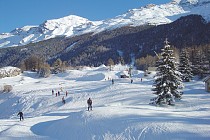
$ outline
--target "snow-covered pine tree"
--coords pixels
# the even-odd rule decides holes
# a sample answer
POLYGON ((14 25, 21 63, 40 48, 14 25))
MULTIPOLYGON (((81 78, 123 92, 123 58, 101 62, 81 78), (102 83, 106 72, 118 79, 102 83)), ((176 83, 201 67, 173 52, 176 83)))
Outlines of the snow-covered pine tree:
POLYGON ((156 87, 152 90, 156 92, 153 93, 157 95, 157 96, 154 100, 153 98, 153 103, 158 104, 167 104, 172 105, 170 104, 174 101, 174 97, 176 99, 180 99, 182 94, 178 89, 181 85, 182 86, 181 74, 178 70, 177 72, 178 67, 178 63, 176 61, 175 63, 175 58, 173 56, 173 51, 170 46, 166 38, 164 49, 163 47, 162 51, 161 56, 157 63, 157 72, 155 76, 154 86, 156 87))
POLYGON ((191 67, 192 67, 189 60, 189 55, 186 49, 183 49, 180 54, 179 61, 180 59, 179 68, 179 73, 180 71, 182 75, 181 77, 183 81, 188 82, 192 79, 193 76, 191 67))

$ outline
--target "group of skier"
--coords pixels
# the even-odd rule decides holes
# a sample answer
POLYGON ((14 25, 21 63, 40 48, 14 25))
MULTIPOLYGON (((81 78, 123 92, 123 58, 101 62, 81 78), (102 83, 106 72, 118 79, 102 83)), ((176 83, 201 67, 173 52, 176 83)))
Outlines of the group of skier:
MULTIPOLYGON (((92 110, 92 101, 90 97, 87 101, 88 107, 88 111, 92 110)), ((66 102, 64 96, 62 98, 62 103, 65 104, 66 102)), ((56 92, 56 97, 59 96, 60 96, 60 92, 58 92, 60 91, 56 92)), ((66 98, 68 94, 67 90, 65 94, 66 96, 66 98)), ((52 90, 52 95, 54 95, 54 90, 52 90)), ((114 82, 113 80, 112 82, 114 82)))
MULTIPOLYGON (((92 99, 90 97, 87 101, 88 107, 88 111, 92 110, 92 99)), ((22 111, 19 111, 17 115, 18 116, 20 117, 20 121, 23 120, 24 120, 23 113, 22 111)), ((62 99, 62 103, 65 104, 65 100, 63 95, 62 99)))
MULTIPOLYGON (((87 109, 88 111, 92 110, 92 99, 90 98, 88 98, 87 102, 88 108, 87 109)), ((25 119, 23 117, 23 112, 19 111, 18 116, 20 116, 20 121, 25 119)), ((62 103, 65 104, 66 102, 64 96, 62 98, 62 103)), ((56 92, 56 97, 59 96, 60 96, 60 91, 56 92)), ((66 98, 68 96, 68 92, 66 90, 65 94, 66 98)), ((53 89, 52 91, 52 95, 54 95, 55 91, 53 89)), ((112 84, 114 84, 114 80, 112 78, 111 82, 112 80, 112 84)), ((131 83, 133 83, 133 79, 131 79, 131 83)), ((141 77, 141 81, 142 83, 142 79, 141 77)))
MULTIPOLYGON (((60 92, 59 90, 57 93, 56 91, 56 98, 58 95, 59 97, 61 93, 60 92)), ((65 104, 65 99, 63 95, 62 99, 62 103, 65 104)), ((68 95, 68 91, 66 91, 65 94, 66 98, 68 95)), ((54 90, 52 90, 52 95, 54 95, 54 90)))

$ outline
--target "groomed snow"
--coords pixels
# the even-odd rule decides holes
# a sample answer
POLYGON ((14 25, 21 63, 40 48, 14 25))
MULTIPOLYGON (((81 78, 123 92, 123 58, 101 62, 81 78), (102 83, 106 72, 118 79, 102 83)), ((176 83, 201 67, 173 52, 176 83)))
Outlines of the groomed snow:
POLYGON ((185 83, 184 95, 181 101, 177 101, 175 106, 155 106, 149 104, 151 98, 155 97, 151 92, 154 72, 147 77, 143 77, 144 73, 141 71, 133 71, 133 81, 132 85, 129 78, 125 79, 118 78, 121 72, 128 68, 119 65, 112 71, 108 71, 106 67, 102 66, 97 68, 87 68, 79 70, 70 70, 62 74, 52 75, 48 78, 38 78, 35 73, 29 72, 25 72, 21 75, 14 77, 0 79, 0 86, 4 84, 9 84, 13 86, 13 93, 0 93, 0 140, 7 140, 71 140, 149 140, 173 140, 210 140, 210 93, 205 92, 203 82, 195 80, 189 83, 185 83), (86 101, 90 96, 93 101, 93 111, 87 111, 87 106, 86 101), (17 114, 19 110, 23 111, 25 120, 20 122, 17 114), (51 93, 52 88, 56 92, 62 89, 61 96, 57 97, 51 93), (62 104, 61 99, 65 94, 65 90, 69 93, 66 98, 66 104, 62 104), (114 84, 112 85, 109 79, 114 78, 114 84), (144 80, 141 82, 140 78, 144 80))

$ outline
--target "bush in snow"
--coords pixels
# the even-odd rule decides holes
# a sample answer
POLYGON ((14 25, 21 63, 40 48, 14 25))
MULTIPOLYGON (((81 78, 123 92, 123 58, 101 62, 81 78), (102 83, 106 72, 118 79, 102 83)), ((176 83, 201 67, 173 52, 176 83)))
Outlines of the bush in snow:
POLYGON ((11 89, 13 89, 11 85, 4 85, 3 88, 3 92, 9 92, 13 90, 11 89))

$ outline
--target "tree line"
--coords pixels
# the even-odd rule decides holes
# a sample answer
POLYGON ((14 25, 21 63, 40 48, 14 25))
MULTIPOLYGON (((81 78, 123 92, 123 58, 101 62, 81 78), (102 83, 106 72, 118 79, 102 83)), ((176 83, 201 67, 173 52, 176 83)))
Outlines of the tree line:
MULTIPOLYGON (((199 78, 203 78, 207 75, 210 74, 210 44, 206 45, 203 45, 187 47, 180 49, 174 48, 176 47, 171 46, 171 48, 173 51, 173 55, 176 59, 177 62, 179 62, 180 67, 187 67, 189 68, 185 68, 185 70, 187 69, 191 71, 193 76, 197 75, 199 78)), ((137 69, 143 70, 147 70, 149 66, 150 67, 155 67, 157 66, 156 63, 161 55, 160 53, 158 54, 156 54, 156 56, 147 55, 146 57, 137 58, 135 62, 135 67, 136 65, 137 69)), ((184 70, 184 68, 182 69, 184 70)))
POLYGON ((40 57, 34 55, 24 60, 23 61, 20 66, 20 67, 22 71, 27 71, 25 70, 30 71, 37 72, 40 78, 41 77, 48 77, 51 73, 56 74, 60 73, 61 72, 65 72, 66 68, 66 61, 62 61, 60 58, 56 59, 52 65, 48 64, 43 58, 38 58, 40 57))

